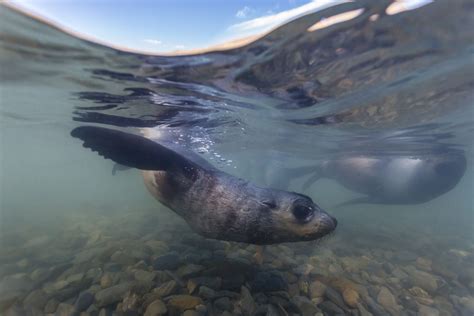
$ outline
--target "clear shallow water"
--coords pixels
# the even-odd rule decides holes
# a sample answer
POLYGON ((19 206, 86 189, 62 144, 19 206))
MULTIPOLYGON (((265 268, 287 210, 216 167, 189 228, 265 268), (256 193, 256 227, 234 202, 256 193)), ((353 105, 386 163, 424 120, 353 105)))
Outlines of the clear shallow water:
POLYGON ((126 53, 83 41, 4 7, 0 7, 1 131, 1 307, 4 314, 68 314, 79 301, 90 313, 142 314, 155 299, 164 300, 171 315, 190 309, 216 316, 225 313, 274 315, 299 314, 424 315, 472 315, 473 307, 474 273, 473 269, 472 128, 473 73, 472 44, 473 7, 468 1, 438 2, 396 15, 385 15, 385 6, 351 3, 341 5, 294 20, 253 43, 239 49, 190 56, 160 57, 126 53), (130 170, 111 175, 113 164, 82 148, 68 133, 81 124, 99 124, 131 131, 144 127, 199 153, 222 170, 265 186, 282 186, 308 195, 340 221, 336 232, 322 241, 266 246, 263 265, 254 264, 254 246, 205 240, 195 234, 178 217, 154 201, 145 190, 138 172, 130 170), (292 169, 359 155, 382 157, 428 157, 444 152, 461 153, 467 160, 467 169, 452 190, 422 204, 362 204, 337 206, 360 195, 357 190, 345 188, 340 180, 322 178, 304 190, 304 183, 310 175, 298 176, 292 169), (306 30, 322 18, 363 8, 363 12, 354 19, 312 32, 306 30), (113 298, 104 299, 101 289, 114 287, 113 298), (157 289, 164 284, 172 289, 168 292, 157 289), (192 294, 175 302, 177 294, 192 294))

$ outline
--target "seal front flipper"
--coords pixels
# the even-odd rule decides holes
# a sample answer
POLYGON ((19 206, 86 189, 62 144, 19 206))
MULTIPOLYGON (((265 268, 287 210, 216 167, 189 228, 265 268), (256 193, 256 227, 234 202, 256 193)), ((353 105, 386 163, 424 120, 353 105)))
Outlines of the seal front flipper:
POLYGON ((119 164, 126 166, 143 170, 155 170, 170 171, 179 169, 189 176, 193 176, 194 171, 199 168, 199 166, 168 148, 146 138, 132 134, 106 128, 90 126, 82 126, 74 129, 70 135, 84 141, 83 146, 97 152, 106 159, 110 159, 119 164))

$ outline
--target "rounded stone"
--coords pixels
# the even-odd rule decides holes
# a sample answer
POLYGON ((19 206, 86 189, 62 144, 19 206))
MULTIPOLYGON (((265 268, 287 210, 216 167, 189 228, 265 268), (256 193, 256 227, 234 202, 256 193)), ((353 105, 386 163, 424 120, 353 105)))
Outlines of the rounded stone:
POLYGON ((174 308, 178 310, 183 312, 186 310, 195 308, 198 305, 203 304, 203 302, 201 298, 195 296, 187 295, 175 295, 168 297, 166 300, 167 305, 171 308, 174 308))
POLYGON ((168 311, 166 306, 162 301, 158 299, 149 304, 145 312, 144 316, 156 316, 165 314, 168 311))

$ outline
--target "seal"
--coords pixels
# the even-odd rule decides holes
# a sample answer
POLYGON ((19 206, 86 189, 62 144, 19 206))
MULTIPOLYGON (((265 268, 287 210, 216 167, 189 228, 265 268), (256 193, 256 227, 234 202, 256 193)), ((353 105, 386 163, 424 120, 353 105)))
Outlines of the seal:
POLYGON ((194 231, 207 238, 248 243, 260 245, 290 242, 316 240, 334 231, 337 225, 337 221, 313 202, 310 197, 297 193, 256 186, 248 181, 233 176, 217 169, 204 159, 196 154, 183 148, 173 148, 141 136, 112 129, 92 126, 75 127, 70 136, 83 140, 83 146, 97 152, 105 158, 110 159, 121 165, 142 170, 145 184, 150 193, 160 202, 182 217, 194 231))
MULTIPOLYGON (((307 190, 312 184, 321 178, 326 178, 334 180, 344 187, 354 192, 364 194, 364 196, 345 202, 341 205, 366 203, 375 204, 421 204, 434 199, 452 190, 459 182, 466 170, 467 161, 462 150, 440 147, 423 153, 413 154, 397 154, 386 155, 373 153, 346 155, 341 157, 323 161, 314 166, 304 167, 286 170, 285 173, 298 177, 308 174, 312 174, 303 185, 303 191, 307 190)), ((282 188, 285 184, 280 180, 275 186, 282 188)))

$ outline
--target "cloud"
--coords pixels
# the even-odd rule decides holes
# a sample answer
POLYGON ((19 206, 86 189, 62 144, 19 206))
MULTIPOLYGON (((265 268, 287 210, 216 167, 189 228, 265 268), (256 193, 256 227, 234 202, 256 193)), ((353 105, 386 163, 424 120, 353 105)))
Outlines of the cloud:
POLYGON ((184 49, 185 47, 185 45, 175 45, 175 48, 178 49, 184 49))
POLYGON ((144 39, 144 42, 154 45, 161 45, 162 43, 162 41, 154 39, 144 39))
POLYGON ((386 10, 387 15, 392 15, 400 13, 406 11, 415 9, 433 2, 432 0, 399 0, 390 4, 386 10))
MULTIPOLYGON (((231 25, 228 29, 229 32, 240 34, 259 33, 267 30, 293 18, 300 16, 306 13, 327 7, 337 3, 346 2, 339 0, 313 0, 313 1, 298 7, 277 13, 264 16, 235 24, 231 25)), ((248 7, 244 7, 244 9, 238 11, 236 16, 242 11, 248 7)))
POLYGON ((247 17, 253 10, 250 7, 246 6, 245 7, 237 11, 236 15, 234 15, 238 18, 243 19, 247 17))
POLYGON ((356 9, 358 10, 353 10, 349 11, 339 14, 331 16, 327 18, 321 20, 311 26, 307 29, 310 32, 328 27, 332 25, 350 20, 355 18, 361 14, 363 13, 364 9, 356 9))

